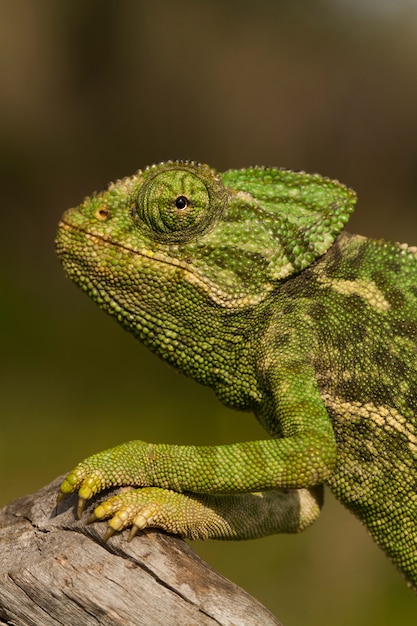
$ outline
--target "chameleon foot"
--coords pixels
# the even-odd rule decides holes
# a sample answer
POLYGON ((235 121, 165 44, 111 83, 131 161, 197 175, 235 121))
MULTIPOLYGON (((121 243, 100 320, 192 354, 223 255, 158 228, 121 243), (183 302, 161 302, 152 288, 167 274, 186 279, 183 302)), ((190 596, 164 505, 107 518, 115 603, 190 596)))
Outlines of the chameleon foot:
POLYGON ((174 526, 174 518, 180 507, 182 500, 187 498, 187 496, 163 489, 157 488, 145 488, 141 489, 125 491, 108 499, 96 507, 89 518, 88 523, 109 519, 108 528, 103 539, 107 541, 114 533, 130 527, 129 541, 135 536, 138 531, 148 527, 159 527, 178 534, 182 534, 178 523, 174 526))

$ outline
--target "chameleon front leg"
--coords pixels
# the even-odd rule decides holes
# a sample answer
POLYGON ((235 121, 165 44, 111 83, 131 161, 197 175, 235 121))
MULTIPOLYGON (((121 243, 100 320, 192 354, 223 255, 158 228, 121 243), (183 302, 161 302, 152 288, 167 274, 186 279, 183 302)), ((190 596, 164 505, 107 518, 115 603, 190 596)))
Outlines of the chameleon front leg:
POLYGON ((301 436, 250 442, 213 447, 176 446, 133 441, 94 455, 78 465, 67 477, 61 485, 62 496, 78 489, 79 497, 78 514, 81 515, 86 501, 102 490, 114 486, 134 486, 142 488, 124 492, 104 502, 95 509, 92 520, 112 518, 109 523, 110 529, 119 530, 133 525, 133 534, 139 529, 149 526, 156 526, 189 538, 250 538, 278 532, 296 532, 308 526, 320 513, 322 483, 329 471, 325 461, 328 445, 324 436, 309 433, 305 438, 301 436))
POLYGON ((111 525, 115 530, 133 524, 139 528, 150 524, 157 525, 186 536, 232 536, 237 533, 246 536, 257 536, 300 526, 317 515, 317 505, 312 513, 299 512, 293 513, 293 521, 287 521, 292 497, 268 496, 268 490, 293 490, 308 489, 321 484, 331 475, 336 459, 335 439, 330 421, 316 386, 298 364, 290 385, 275 381, 273 393, 269 395, 263 416, 266 425, 272 412, 278 438, 219 446, 180 446, 132 441, 90 457, 76 467, 61 484, 62 494, 79 491, 79 516, 87 500, 103 489, 114 486, 142 487, 147 489, 122 494, 99 506, 95 519, 116 516, 111 525), (256 501, 257 505, 254 515, 264 516, 264 510, 273 515, 270 522, 248 524, 244 506, 251 508, 256 501), (266 492, 260 501, 253 492, 266 492), (239 494, 236 509, 230 505, 239 494), (283 506, 283 513, 277 512, 280 502, 283 506), (213 521, 204 524, 204 517, 213 521), (209 530, 210 523, 216 530, 209 530))
POLYGON ((310 489, 275 490, 248 494, 218 495, 179 493, 169 490, 152 487, 126 491, 109 499, 97 506, 89 520, 90 522, 110 518, 105 541, 115 532, 131 526, 129 541, 139 530, 149 527, 157 527, 190 539, 223 539, 234 540, 251 539, 276 533, 295 533, 305 529, 318 517, 323 501, 323 484, 310 489))

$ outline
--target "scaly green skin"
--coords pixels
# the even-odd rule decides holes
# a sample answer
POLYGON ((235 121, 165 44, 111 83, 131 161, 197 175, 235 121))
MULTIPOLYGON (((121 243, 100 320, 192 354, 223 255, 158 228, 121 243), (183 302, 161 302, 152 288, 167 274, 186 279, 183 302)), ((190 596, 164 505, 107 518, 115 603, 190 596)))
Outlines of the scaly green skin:
POLYGON ((206 166, 187 161, 158 164, 116 183, 65 214, 58 229, 57 248, 67 274, 105 310, 151 350, 199 382, 212 387, 222 402, 237 409, 253 411, 271 437, 267 440, 212 447, 156 445, 133 441, 87 458, 68 475, 60 488, 63 495, 78 490, 80 515, 86 500, 113 484, 138 487, 107 500, 95 509, 93 519, 110 518, 108 533, 131 526, 131 536, 140 528, 153 525, 187 537, 240 539, 280 532, 296 532, 308 526, 319 515, 325 483, 364 522, 373 537, 417 589, 417 249, 347 234, 342 230, 354 206, 356 194, 342 185, 319 176, 270 168, 256 168, 218 173, 206 166))

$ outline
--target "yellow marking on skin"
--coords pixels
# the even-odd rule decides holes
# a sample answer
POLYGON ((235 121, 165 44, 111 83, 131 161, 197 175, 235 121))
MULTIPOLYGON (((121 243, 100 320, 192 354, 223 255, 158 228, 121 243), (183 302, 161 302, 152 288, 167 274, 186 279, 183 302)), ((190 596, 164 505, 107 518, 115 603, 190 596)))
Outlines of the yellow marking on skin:
POLYGON ((335 279, 323 277, 319 277, 319 283, 324 287, 329 287, 335 291, 343 295, 357 295, 367 301, 370 306, 375 309, 384 312, 390 309, 390 305, 380 290, 373 281, 365 279, 358 279, 353 281, 341 279, 335 279))
POLYGON ((345 419, 360 418, 371 420, 377 427, 387 431, 396 431, 406 437, 410 449, 413 454, 417 456, 417 439, 416 432, 412 424, 397 409, 383 405, 378 406, 371 402, 363 404, 357 401, 349 402, 341 398, 335 397, 328 394, 323 394, 323 400, 326 406, 345 419))
POLYGON ((245 294, 241 296, 233 297, 211 281, 200 274, 191 272, 188 268, 182 268, 185 269, 184 276, 188 281, 189 283, 197 285, 201 288, 211 297, 213 301, 222 306, 227 306, 227 308, 243 308, 255 305, 262 301, 266 297, 267 293, 273 289, 273 285, 266 283, 262 286, 264 290, 257 294, 245 294))

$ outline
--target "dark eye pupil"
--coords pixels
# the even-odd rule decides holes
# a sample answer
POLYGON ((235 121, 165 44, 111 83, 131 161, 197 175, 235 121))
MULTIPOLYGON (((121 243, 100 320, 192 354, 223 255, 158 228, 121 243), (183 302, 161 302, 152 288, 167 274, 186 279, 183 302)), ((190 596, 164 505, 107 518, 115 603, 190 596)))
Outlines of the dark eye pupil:
POLYGON ((178 196, 175 201, 175 205, 177 209, 182 210, 186 208, 189 204, 189 203, 188 199, 184 196, 178 196))

